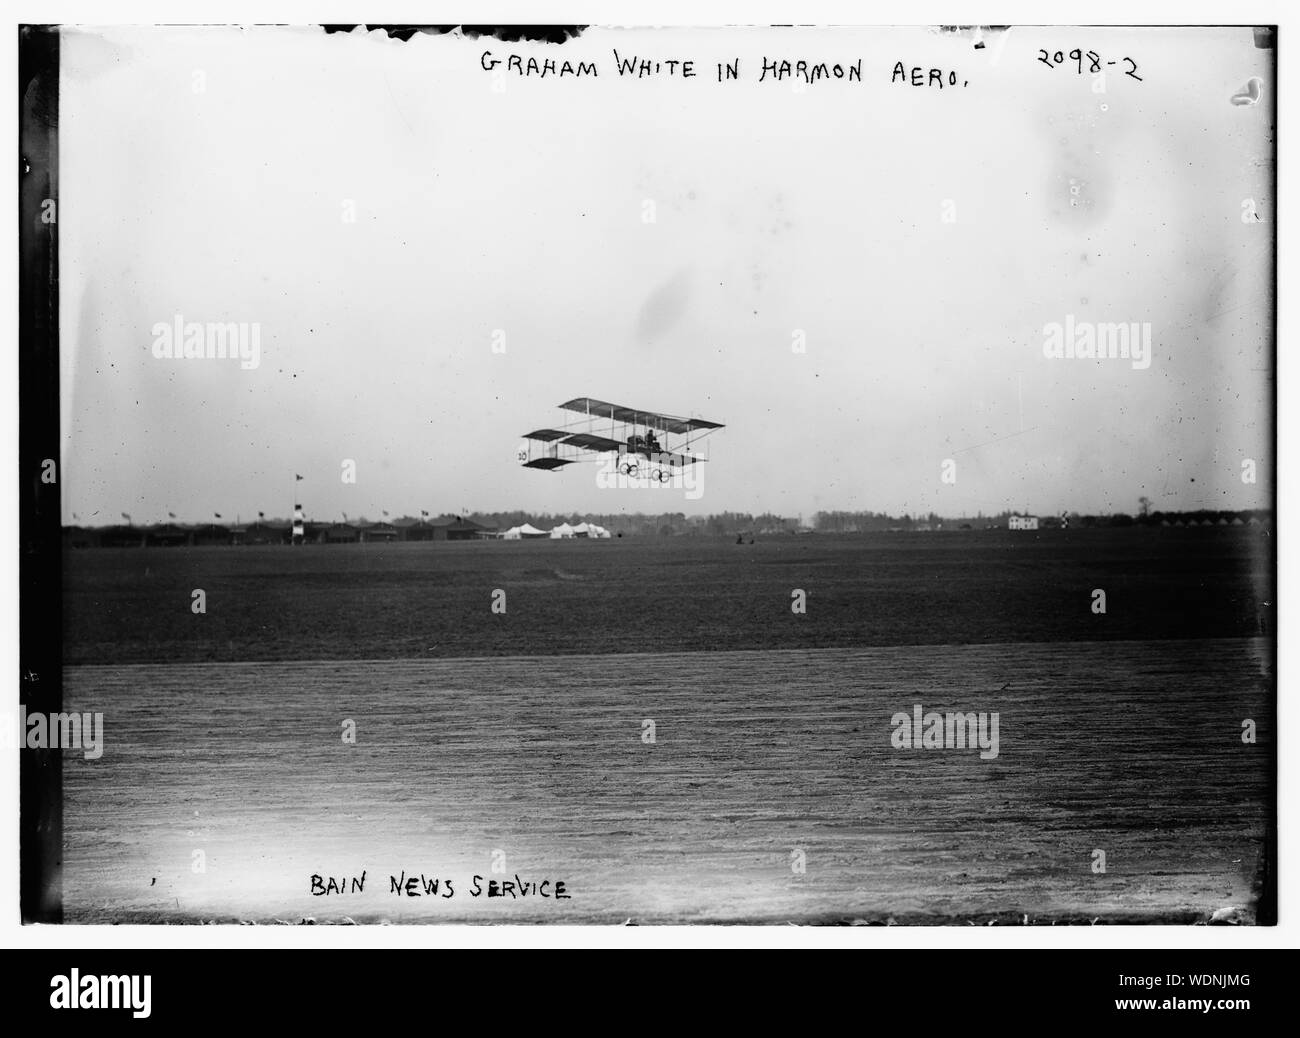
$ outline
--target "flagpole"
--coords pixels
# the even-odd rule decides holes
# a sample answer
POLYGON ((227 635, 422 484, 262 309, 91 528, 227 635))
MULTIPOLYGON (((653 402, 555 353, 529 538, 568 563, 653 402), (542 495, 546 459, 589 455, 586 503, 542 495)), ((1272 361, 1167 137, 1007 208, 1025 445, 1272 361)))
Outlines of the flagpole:
MULTIPOLYGON (((292 471, 292 488, 293 496, 291 501, 290 520, 290 544, 295 543, 294 535, 299 525, 299 509, 298 494, 296 484, 303 478, 298 474, 292 471)), ((303 534, 301 543, 305 543, 305 511, 304 509, 302 521, 303 534)))

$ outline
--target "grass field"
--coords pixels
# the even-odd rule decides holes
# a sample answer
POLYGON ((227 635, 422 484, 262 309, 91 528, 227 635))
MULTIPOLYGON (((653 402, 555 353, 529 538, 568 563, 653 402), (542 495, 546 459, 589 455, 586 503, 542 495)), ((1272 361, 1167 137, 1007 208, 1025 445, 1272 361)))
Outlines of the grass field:
POLYGON ((88 549, 65 554, 64 630, 66 663, 237 661, 420 658, 1085 640, 1248 637, 1272 632, 1270 530, 1257 528, 1124 529, 784 537, 739 546, 726 539, 694 538, 176 549, 88 549), (791 613, 793 589, 807 592, 807 614, 791 613), (206 614, 191 612, 193 589, 206 593, 206 614), (1106 614, 1092 612, 1094 588, 1106 592, 1106 614), (505 614, 491 611, 495 589, 505 591, 505 614))
POLYGON ((786 538, 744 546, 720 540, 494 543, 252 549, 88 550, 65 557, 65 709, 105 713, 105 753, 96 761, 65 752, 65 911, 70 921, 641 922, 976 923, 1197 922, 1228 906, 1252 922, 1266 874, 1275 688, 1269 531, 1220 528, 786 538), (890 718, 913 708, 999 713, 1000 751, 895 748, 890 718), (565 882, 569 900, 470 897, 473 879, 565 882), (454 898, 393 894, 391 876, 452 879, 454 898), (311 876, 356 877, 366 872, 363 890, 313 897, 311 876), (807 614, 790 612, 794 588, 807 591, 807 614), (207 592, 207 614, 190 612, 193 589, 207 592), (506 614, 491 612, 493 589, 506 591, 506 614), (1104 615, 1090 609, 1096 587, 1108 596, 1104 615), (1244 719, 1259 726, 1254 744, 1241 740, 1244 719))
POLYGON ((1195 922, 1231 905, 1251 919, 1262 869, 1271 732, 1268 652, 1257 640, 1220 640, 870 649, 465 660, 79 667, 68 671, 69 705, 106 711, 104 757, 92 762, 66 755, 65 900, 74 921, 315 921, 850 922, 1195 922), (893 748, 891 714, 923 707, 1000 712, 999 756, 985 761, 974 751, 893 748), (474 877, 564 880, 570 901, 475 899, 467 895, 474 877), (403 873, 453 879, 453 899, 393 895, 390 877, 403 873), (311 896, 311 876, 360 876, 368 876, 361 893, 311 896), (1258 743, 1241 743, 1241 718, 1259 719, 1258 743), (355 745, 339 737, 345 718, 356 723, 355 745), (1093 872, 1098 849, 1106 853, 1106 872, 1093 872), (653 744, 642 738, 646 719, 656 724, 653 744))

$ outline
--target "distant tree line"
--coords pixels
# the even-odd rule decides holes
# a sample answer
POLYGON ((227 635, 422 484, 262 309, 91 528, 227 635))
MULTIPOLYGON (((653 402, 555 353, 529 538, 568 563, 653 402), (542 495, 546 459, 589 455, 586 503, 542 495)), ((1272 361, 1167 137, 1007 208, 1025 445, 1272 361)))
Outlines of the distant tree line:
POLYGON ((563 523, 593 522, 623 536, 656 536, 727 535, 768 536, 797 533, 801 530, 828 533, 1006 528, 1012 514, 1039 514, 1048 526, 1059 524, 1082 528, 1174 524, 1193 525, 1246 522, 1253 518, 1262 523, 1272 517, 1271 510, 1208 510, 1178 511, 1156 511, 1145 514, 1029 513, 1005 511, 990 515, 945 517, 935 513, 894 515, 870 511, 817 511, 806 524, 799 518, 766 513, 725 512, 704 516, 688 516, 682 513, 577 513, 541 514, 522 511, 469 513, 466 517, 487 527, 503 530, 527 523, 544 530, 563 523))
POLYGON ((1271 518, 1272 512, 1266 509, 1231 510, 1202 509, 1187 511, 1157 511, 1153 512, 1088 514, 1071 511, 1058 514, 1008 511, 987 515, 947 517, 933 513, 897 516, 869 511, 847 511, 817 512, 813 518, 813 527, 817 532, 842 533, 924 529, 933 530, 1006 528, 1012 515, 1038 515, 1046 526, 1064 525, 1086 528, 1142 525, 1153 526, 1172 525, 1179 522, 1183 525, 1230 524, 1237 520, 1244 524, 1252 519, 1261 522, 1271 518))
MULTIPOLYGON (((725 512, 702 516, 688 516, 681 512, 647 513, 540 513, 521 510, 464 513, 458 518, 476 523, 487 531, 501 532, 527 523, 544 531, 565 523, 576 525, 587 521, 609 529, 614 536, 650 537, 691 536, 769 537, 807 532, 842 534, 894 531, 912 532, 994 528, 1006 529, 1011 515, 1037 514, 1041 529, 1064 525, 1074 528, 1131 526, 1218 525, 1272 521, 1270 509, 1237 510, 1141 511, 1135 514, 1028 513, 1005 511, 990 515, 944 517, 935 513, 894 515, 871 511, 818 511, 809 520, 770 513, 725 512)), ((209 529, 226 533, 226 528, 209 523, 186 526, 200 537, 209 529)), ((258 519, 268 527, 286 527, 288 520, 258 519)), ((400 526, 417 520, 402 517, 383 520, 400 526)), ((425 522, 442 523, 457 517, 450 514, 425 522)), ((130 523, 123 530, 145 530, 130 523)), ((238 527, 254 530, 257 522, 238 527)), ((352 525, 366 526, 366 522, 353 520, 352 525)))

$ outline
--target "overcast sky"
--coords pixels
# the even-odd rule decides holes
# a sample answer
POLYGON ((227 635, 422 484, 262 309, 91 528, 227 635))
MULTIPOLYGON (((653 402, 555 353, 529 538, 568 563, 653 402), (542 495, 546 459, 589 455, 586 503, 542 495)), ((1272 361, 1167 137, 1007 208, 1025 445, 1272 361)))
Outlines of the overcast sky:
POLYGON ((522 508, 543 512, 891 511, 1133 510, 1144 493, 1156 508, 1261 507, 1272 499, 1273 51, 1255 48, 1250 29, 1016 29, 976 50, 970 37, 919 29, 598 31, 560 45, 296 29, 136 29, 68 31, 62 55, 60 210, 65 520, 288 514, 296 495, 314 517, 522 508), (520 469, 514 457, 522 432, 562 421, 554 405, 581 395, 727 423, 713 439, 698 492, 600 489, 592 465, 551 473, 520 469), (1150 323, 1151 365, 1044 357, 1044 325, 1073 321, 1150 323), (154 325, 184 320, 258 324, 261 364, 154 357, 154 325), (482 70, 483 51, 596 64, 596 78, 528 78, 482 70), (863 64, 863 81, 759 82, 763 57, 863 64), (695 78, 619 79, 612 53, 694 61, 695 78), (955 89, 890 83, 896 62, 957 73, 955 89), (1100 93, 1067 55, 1075 46, 1113 61, 1100 93), (1265 82, 1258 104, 1231 103, 1253 75, 1265 82), (740 81, 717 83, 716 62, 740 59, 740 81), (1065 66, 1044 66, 1039 48, 1066 53, 1065 66), (1258 484, 1242 483, 1244 458, 1258 462, 1258 484), (356 484, 341 481, 344 459, 356 462, 356 484), (955 460, 955 484, 941 481, 944 459, 955 460), (1263 222, 1242 221, 1251 199, 1263 222))

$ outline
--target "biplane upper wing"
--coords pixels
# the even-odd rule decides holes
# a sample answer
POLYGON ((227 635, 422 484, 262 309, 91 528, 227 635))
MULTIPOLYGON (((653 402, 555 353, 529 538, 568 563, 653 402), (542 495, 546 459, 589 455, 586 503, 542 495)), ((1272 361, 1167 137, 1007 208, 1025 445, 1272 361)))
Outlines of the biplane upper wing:
POLYGON ((711 430, 723 428, 723 424, 701 419, 686 418, 645 411, 584 397, 564 402, 560 407, 577 413, 635 425, 649 426, 675 434, 684 434, 699 430, 711 430))

